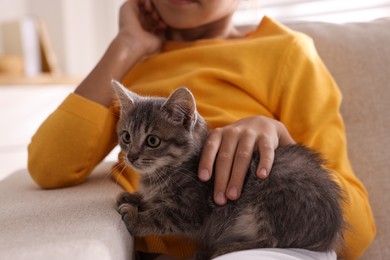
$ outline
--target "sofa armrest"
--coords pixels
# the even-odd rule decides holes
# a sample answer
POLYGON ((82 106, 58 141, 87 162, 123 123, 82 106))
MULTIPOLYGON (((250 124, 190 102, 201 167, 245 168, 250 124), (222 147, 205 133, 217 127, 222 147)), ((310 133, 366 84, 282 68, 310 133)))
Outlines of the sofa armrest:
POLYGON ((133 254, 133 241, 115 208, 115 197, 122 189, 112 181, 109 175, 111 163, 105 163, 97 167, 86 183, 73 187, 55 190, 41 190, 31 179, 27 170, 21 170, 9 176, 0 183, 0 204, 2 209, 0 215, 0 250, 2 259, 99 259, 131 259, 133 254))

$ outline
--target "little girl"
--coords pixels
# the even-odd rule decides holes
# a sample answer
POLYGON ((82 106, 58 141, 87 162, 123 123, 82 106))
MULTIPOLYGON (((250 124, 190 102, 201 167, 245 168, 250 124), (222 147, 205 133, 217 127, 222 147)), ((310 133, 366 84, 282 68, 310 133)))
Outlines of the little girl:
MULTIPOLYGON (((120 29, 100 61, 86 78, 45 121, 34 136, 29 147, 29 169, 32 177, 42 188, 55 188, 79 184, 84 181, 94 168, 116 145, 115 127, 117 118, 110 81, 118 78, 131 90, 142 95, 166 96, 179 86, 187 86, 195 96, 198 109, 212 129, 202 153, 198 177, 205 182, 215 175, 214 201, 220 205, 239 198, 250 159, 254 151, 260 151, 261 157, 257 172, 259 178, 267 178, 273 163, 274 151, 277 147, 297 142, 302 143, 320 152, 328 161, 335 178, 343 189, 347 200, 343 210, 350 228, 344 233, 345 247, 337 254, 346 259, 355 259, 362 255, 373 239, 376 230, 365 188, 353 173, 348 159, 344 127, 340 112, 341 95, 336 85, 317 53, 311 39, 303 34, 292 31, 266 16, 254 31, 244 34, 233 26, 232 17, 239 4, 240 0, 127 0, 120 9, 120 29)), ((135 240, 137 251, 167 255, 181 259, 191 257, 196 249, 196 244, 181 238, 171 237, 149 237, 135 240)), ((334 253, 323 253, 289 249, 256 249, 219 257, 221 259, 337 259, 334 253)), ((113 177, 126 191, 135 191, 138 185, 139 175, 130 169, 120 172, 113 167, 113 177)))

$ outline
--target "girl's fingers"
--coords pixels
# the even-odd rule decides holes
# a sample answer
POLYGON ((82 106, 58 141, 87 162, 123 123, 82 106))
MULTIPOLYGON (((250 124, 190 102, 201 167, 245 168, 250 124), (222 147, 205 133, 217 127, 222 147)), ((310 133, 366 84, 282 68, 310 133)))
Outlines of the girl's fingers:
POLYGON ((287 129, 283 124, 279 123, 278 128, 279 137, 278 135, 279 140, 279 146, 285 146, 290 144, 294 144, 296 143, 294 139, 292 138, 287 129))
POLYGON ((216 156, 218 152, 222 139, 222 135, 220 129, 216 129, 210 133, 208 138, 202 150, 199 166, 198 174, 199 178, 203 181, 208 181, 211 177, 216 156))
POLYGON ((161 19, 159 15, 156 11, 154 11, 150 13, 151 18, 156 22, 160 22, 161 19))
POLYGON ((274 145, 270 138, 266 137, 261 137, 258 143, 258 148, 260 156, 260 158, 256 174, 258 178, 265 179, 268 177, 272 167, 274 161, 275 153, 275 149, 277 148, 278 144, 274 145))
POLYGON ((295 142, 289 133, 286 127, 280 122, 272 119, 268 119, 272 124, 272 128, 264 127, 264 131, 263 135, 259 138, 258 143, 258 149, 260 156, 260 158, 256 174, 260 179, 264 179, 268 178, 274 162, 275 155, 275 151, 279 146, 283 146, 296 143, 295 142))
POLYGON ((266 135, 263 135, 259 140, 258 147, 260 158, 256 174, 260 179, 266 179, 269 175, 272 168, 275 156, 275 151, 279 146, 283 146, 296 143, 295 142, 289 133, 284 125, 279 122, 275 121, 276 127, 277 139, 273 139, 266 135))
POLYGON ((162 20, 160 16, 155 8, 153 4, 150 0, 139 0, 140 9, 143 16, 143 24, 146 30, 155 34, 160 30, 162 30, 166 29, 166 25, 162 20))
POLYGON ((237 146, 235 153, 234 161, 229 182, 226 193, 227 198, 231 200, 235 200, 239 198, 242 190, 243 185, 253 154, 254 145, 256 141, 256 133, 248 133, 243 135, 240 140, 237 146))
POLYGON ((217 204, 222 205, 226 203, 226 189, 230 179, 232 170, 233 163, 237 148, 239 134, 239 130, 236 128, 229 128, 225 130, 222 136, 222 140, 217 156, 215 164, 215 172, 214 195, 214 199, 217 204))
POLYGON ((154 11, 154 7, 151 1, 149 0, 143 0, 143 4, 145 9, 147 12, 151 12, 154 11))
POLYGON ((260 157, 256 174, 260 179, 266 179, 271 171, 275 156, 275 150, 278 146, 282 146, 295 143, 283 124, 275 120, 260 116, 255 116, 240 120, 226 127, 216 129, 211 132, 203 149, 199 165, 199 178, 203 181, 208 181, 214 173, 214 200, 218 205, 222 205, 226 203, 228 199, 235 200, 240 197, 246 175, 250 166, 254 151, 259 151, 260 157))

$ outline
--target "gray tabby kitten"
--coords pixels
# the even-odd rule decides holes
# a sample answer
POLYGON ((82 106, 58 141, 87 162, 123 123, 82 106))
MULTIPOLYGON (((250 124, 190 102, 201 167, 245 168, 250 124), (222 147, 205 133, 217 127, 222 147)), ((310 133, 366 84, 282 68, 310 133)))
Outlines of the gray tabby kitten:
POLYGON ((118 128, 119 143, 127 163, 141 174, 141 186, 140 191, 133 193, 124 192, 117 197, 117 208, 130 233, 136 236, 176 234, 186 236, 199 242, 201 246, 195 259, 204 260, 234 251, 256 248, 299 248, 317 251, 332 251, 341 242, 344 225, 341 206, 342 194, 340 188, 331 178, 327 170, 322 167, 322 161, 316 153, 300 145, 292 145, 276 149, 275 160, 269 178, 262 180, 255 175, 259 158, 255 154, 247 175, 241 197, 236 201, 229 201, 225 206, 218 206, 213 201, 213 180, 205 183, 199 180, 197 174, 199 158, 202 146, 207 137, 207 125, 201 116, 197 113, 195 101, 190 91, 185 88, 180 88, 173 92, 169 98, 152 98, 139 96, 123 87, 120 83, 113 81, 113 86, 121 106, 121 113, 118 128))

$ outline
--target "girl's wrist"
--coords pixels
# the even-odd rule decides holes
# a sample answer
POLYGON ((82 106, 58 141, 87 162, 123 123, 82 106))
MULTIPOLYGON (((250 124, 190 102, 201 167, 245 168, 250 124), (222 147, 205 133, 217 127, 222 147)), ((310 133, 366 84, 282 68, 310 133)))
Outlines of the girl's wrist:
POLYGON ((128 42, 118 36, 111 42, 111 43, 102 58, 92 71, 76 89, 75 93, 107 107, 111 104, 112 98, 111 79, 122 80, 128 71, 138 63, 145 55, 144 50, 132 41, 128 42))
POLYGON ((119 34, 113 39, 113 40, 109 46, 107 53, 117 60, 118 64, 126 71, 145 56, 146 54, 145 48, 141 46, 141 44, 134 40, 132 40, 119 34))
POLYGON ((117 36, 114 39, 111 44, 112 45, 117 46, 114 48, 119 48, 119 50, 126 54, 130 55, 134 58, 139 60, 148 55, 152 53, 154 51, 151 51, 152 47, 149 47, 149 44, 127 34, 123 32, 119 32, 117 36))

